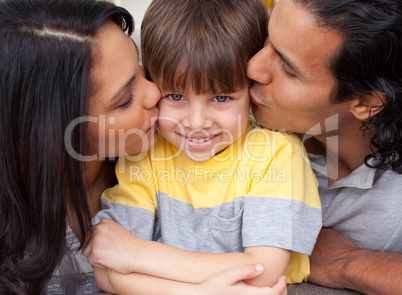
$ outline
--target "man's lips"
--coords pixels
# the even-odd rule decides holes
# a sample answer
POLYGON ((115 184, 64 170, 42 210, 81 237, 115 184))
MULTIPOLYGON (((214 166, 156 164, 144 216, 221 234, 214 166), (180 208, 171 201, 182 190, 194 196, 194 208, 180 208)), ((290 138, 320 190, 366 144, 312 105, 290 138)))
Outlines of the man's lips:
POLYGON ((257 104, 255 105, 259 105, 261 104, 256 97, 257 97, 257 96, 254 92, 252 88, 250 88, 249 93, 249 95, 251 99, 252 103, 257 104))

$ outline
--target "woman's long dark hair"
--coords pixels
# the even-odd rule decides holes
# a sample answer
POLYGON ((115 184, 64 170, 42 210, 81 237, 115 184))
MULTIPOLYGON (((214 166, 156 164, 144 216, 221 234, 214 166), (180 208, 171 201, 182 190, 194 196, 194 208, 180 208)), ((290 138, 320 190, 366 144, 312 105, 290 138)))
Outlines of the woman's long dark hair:
MULTIPOLYGON (((107 2, 91 0, 1 0, 0 5, 0 183, 0 294, 39 294, 59 263, 66 247, 65 236, 67 224, 67 213, 71 211, 79 224, 83 241, 87 241, 90 230, 89 226, 91 218, 87 201, 84 180, 85 171, 83 163, 70 157, 64 145, 64 132, 72 120, 89 114, 89 99, 91 91, 89 76, 91 66, 97 61, 93 57, 96 50, 95 36, 102 23, 109 18, 130 35, 134 27, 132 17, 127 11, 107 2)), ((87 129, 85 124, 80 124, 72 134, 71 143, 77 153, 84 154, 85 141, 87 129)))
POLYGON ((333 90, 333 98, 335 102, 340 102, 354 99, 358 96, 375 92, 383 92, 386 96, 382 111, 365 122, 362 130, 374 130, 375 134, 370 139, 371 146, 373 153, 366 157, 366 164, 371 167, 382 169, 392 169, 396 172, 402 173, 402 0, 293 0, 304 7, 316 17, 318 25, 338 31, 343 38, 343 42, 333 58, 331 66, 331 71, 337 82, 336 86, 333 90))

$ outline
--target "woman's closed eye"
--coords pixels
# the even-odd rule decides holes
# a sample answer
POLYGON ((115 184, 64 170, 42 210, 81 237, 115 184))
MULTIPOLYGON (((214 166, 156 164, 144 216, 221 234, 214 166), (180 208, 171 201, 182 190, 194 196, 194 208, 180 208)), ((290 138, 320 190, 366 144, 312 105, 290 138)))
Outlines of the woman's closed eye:
POLYGON ((125 100, 126 101, 117 107, 121 108, 125 109, 128 108, 132 105, 134 101, 134 97, 133 93, 130 93, 129 97, 125 100))

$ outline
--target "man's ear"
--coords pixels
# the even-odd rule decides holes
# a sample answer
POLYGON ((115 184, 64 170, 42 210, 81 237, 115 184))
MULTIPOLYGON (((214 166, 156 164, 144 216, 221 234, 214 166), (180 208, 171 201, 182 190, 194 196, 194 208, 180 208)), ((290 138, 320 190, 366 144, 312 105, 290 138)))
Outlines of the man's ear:
POLYGON ((361 121, 367 121, 368 119, 373 117, 383 110, 384 106, 386 103, 386 94, 383 92, 371 92, 373 93, 363 95, 358 98, 354 102, 351 106, 351 111, 356 118, 361 121))

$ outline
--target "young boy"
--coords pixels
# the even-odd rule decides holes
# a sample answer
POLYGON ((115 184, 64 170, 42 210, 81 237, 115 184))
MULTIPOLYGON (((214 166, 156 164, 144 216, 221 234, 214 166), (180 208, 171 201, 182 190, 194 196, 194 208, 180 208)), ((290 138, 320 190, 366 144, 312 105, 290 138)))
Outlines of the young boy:
MULTIPOLYGON (((117 271, 141 273, 182 282, 199 283, 219 272, 234 266, 259 262, 263 264, 265 271, 261 276, 247 283, 259 286, 272 286, 285 271, 290 284, 303 281, 309 274, 308 256, 312 250, 321 225, 321 212, 316 180, 305 156, 301 142, 291 135, 260 128, 249 117, 249 81, 246 75, 247 62, 263 45, 267 35, 267 12, 262 0, 154 0, 147 11, 142 24, 142 48, 143 64, 147 75, 158 85, 162 92, 159 121, 160 137, 154 149, 136 162, 121 158, 116 168, 119 185, 105 192, 102 198, 103 209, 96 218, 113 219, 141 238, 129 245, 120 245, 118 261, 112 261, 117 271), (142 239, 160 242, 154 243, 142 239)), ((104 262, 104 266, 113 268, 110 264, 104 262)))

